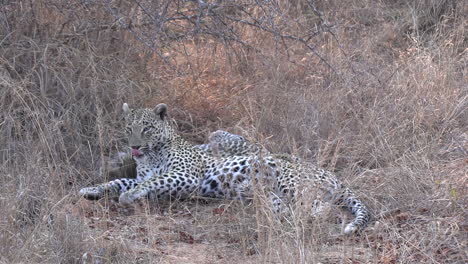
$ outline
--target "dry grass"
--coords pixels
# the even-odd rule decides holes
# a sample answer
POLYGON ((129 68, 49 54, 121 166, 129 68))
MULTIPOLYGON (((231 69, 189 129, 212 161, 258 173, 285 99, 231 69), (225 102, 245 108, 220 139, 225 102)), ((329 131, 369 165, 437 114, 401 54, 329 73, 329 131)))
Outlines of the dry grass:
MULTIPOLYGON (((467 263, 467 193, 468 165, 467 4, 456 0, 380 1, 314 1, 321 16, 305 1, 278 1, 277 14, 271 22, 279 24, 281 33, 294 34, 321 27, 313 42, 316 54, 299 42, 287 40, 283 42, 261 29, 233 23, 232 28, 250 47, 219 41, 211 35, 193 35, 180 39, 168 38, 182 29, 170 26, 159 56, 118 23, 105 4, 83 1, 38 0, 2 3, 0 14, 0 186, 0 263, 129 263, 133 262, 150 263, 352 263, 467 263), (242 134, 265 145, 274 152, 293 153, 334 171, 370 205, 377 220, 361 236, 348 238, 339 236, 341 224, 348 216, 333 208, 328 216, 310 222, 298 211, 285 221, 278 221, 269 211, 260 194, 251 205, 227 201, 189 201, 121 208, 110 201, 88 202, 77 197, 77 189, 106 180, 98 172, 107 157, 124 148, 120 108, 123 101, 140 106, 152 106, 159 102, 167 102, 180 130, 189 140, 201 142, 209 131, 220 128, 242 134), (165 63, 167 57, 176 71, 165 63)), ((133 2, 121 8, 142 18, 141 12, 133 2)), ((239 9, 228 7, 222 10, 227 15, 239 15, 239 9)), ((253 7, 249 11, 260 16, 264 10, 253 7)))

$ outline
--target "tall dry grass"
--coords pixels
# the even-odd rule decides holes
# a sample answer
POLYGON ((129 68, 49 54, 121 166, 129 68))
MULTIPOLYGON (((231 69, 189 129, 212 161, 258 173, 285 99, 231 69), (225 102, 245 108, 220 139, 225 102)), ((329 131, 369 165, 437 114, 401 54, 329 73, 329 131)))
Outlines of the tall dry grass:
MULTIPOLYGON (((252 14, 265 17, 283 35, 301 36, 305 32, 318 31, 309 45, 290 39, 282 39, 266 30, 231 21, 233 35, 247 44, 231 43, 215 34, 196 35, 189 24, 169 25, 157 46, 142 39, 153 27, 123 28, 106 2, 43 0, 2 3, 0 15, 0 146, 0 183, 3 188, 0 197, 0 261, 7 263, 101 263, 158 262, 231 263, 235 257, 247 262, 318 263, 463 263, 466 259, 467 151, 468 129, 467 46, 466 35, 468 7, 463 1, 316 1, 285 1, 246 10, 252 14), (190 140, 200 142, 209 131, 220 128, 242 134, 265 145, 274 152, 292 153, 334 171, 371 206, 376 221, 359 237, 345 238, 339 237, 341 223, 350 217, 331 207, 331 214, 309 223, 300 208, 285 221, 279 221, 269 211, 261 193, 251 206, 223 201, 212 202, 190 201, 127 213, 108 201, 88 204, 77 196, 77 189, 106 180, 98 171, 108 157, 125 148, 120 110, 123 101, 138 106, 152 106, 160 102, 167 102, 182 134, 190 140)), ((146 23, 148 14, 133 1, 118 6, 127 19, 138 25, 146 23)), ((226 16, 243 17, 237 6, 227 3, 220 12, 226 16)), ((229 33, 225 27, 212 27, 213 32, 229 33)))

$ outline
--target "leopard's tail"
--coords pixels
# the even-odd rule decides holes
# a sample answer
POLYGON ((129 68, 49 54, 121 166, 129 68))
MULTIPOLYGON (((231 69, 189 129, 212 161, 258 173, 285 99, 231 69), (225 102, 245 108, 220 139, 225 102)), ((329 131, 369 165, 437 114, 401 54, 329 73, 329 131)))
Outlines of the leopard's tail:
POLYGON ((340 194, 339 204, 350 210, 355 217, 352 222, 346 225, 344 232, 345 234, 349 234, 361 231, 367 226, 371 218, 371 213, 362 201, 358 199, 352 191, 348 188, 344 187, 341 196, 340 194))

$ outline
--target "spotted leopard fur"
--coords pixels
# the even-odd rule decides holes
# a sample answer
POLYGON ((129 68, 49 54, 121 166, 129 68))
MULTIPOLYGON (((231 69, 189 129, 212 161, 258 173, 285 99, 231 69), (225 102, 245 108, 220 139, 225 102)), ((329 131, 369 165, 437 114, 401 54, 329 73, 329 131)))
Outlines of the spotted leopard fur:
MULTIPOLYGON (((131 109, 124 103, 123 108, 127 125, 126 130, 132 155, 137 165, 137 175, 135 179, 124 178, 115 180, 97 186, 80 189, 80 194, 88 199, 99 199, 106 194, 119 196, 119 203, 128 204, 151 195, 154 199, 167 199, 171 197, 187 197, 191 195, 244 200, 252 197, 255 183, 267 183, 267 189, 270 193, 273 209, 277 212, 282 211, 288 203, 297 201, 306 196, 312 189, 320 191, 319 198, 348 208, 355 216, 352 222, 346 225, 344 232, 349 234, 361 230, 367 226, 370 216, 368 209, 348 188, 342 186, 332 173, 293 158, 284 158, 266 153, 260 154, 260 147, 247 141, 243 137, 231 134, 227 135, 215 134, 208 145, 193 146, 180 137, 171 126, 166 116, 167 108, 166 104, 158 104, 155 109, 131 109)), ((318 207, 317 202, 311 202, 318 207)))

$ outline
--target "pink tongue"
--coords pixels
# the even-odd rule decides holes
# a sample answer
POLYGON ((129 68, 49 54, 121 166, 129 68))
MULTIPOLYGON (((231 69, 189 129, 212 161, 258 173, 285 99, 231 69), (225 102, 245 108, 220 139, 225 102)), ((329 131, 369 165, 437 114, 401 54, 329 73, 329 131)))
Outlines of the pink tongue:
POLYGON ((133 156, 137 156, 138 157, 143 155, 143 152, 141 150, 137 149, 133 149, 132 148, 131 153, 133 156))

